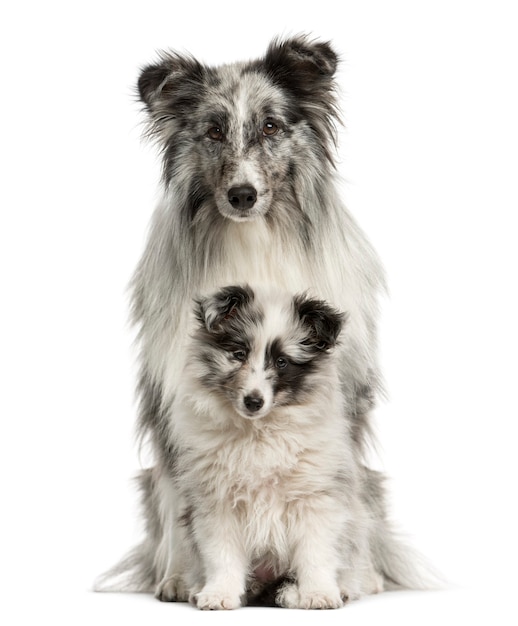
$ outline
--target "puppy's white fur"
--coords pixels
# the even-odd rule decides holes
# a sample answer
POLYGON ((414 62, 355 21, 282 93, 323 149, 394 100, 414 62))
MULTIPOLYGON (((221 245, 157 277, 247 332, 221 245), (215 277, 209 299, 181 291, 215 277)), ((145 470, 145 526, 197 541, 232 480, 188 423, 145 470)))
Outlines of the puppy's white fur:
POLYGON ((272 580, 287 575, 297 581, 283 585, 276 599, 282 606, 305 608, 338 608, 348 598, 380 590, 382 583, 372 564, 368 546, 372 522, 362 499, 361 470, 349 430, 335 353, 327 353, 325 363, 308 377, 311 390, 302 404, 276 405, 262 358, 269 342, 280 336, 285 340, 287 358, 296 358, 300 330, 292 327, 293 297, 283 293, 256 290, 254 302, 264 313, 263 323, 255 330, 253 352, 245 382, 245 389, 259 389, 269 399, 261 411, 247 418, 239 408, 240 394, 233 402, 217 391, 208 390, 203 381, 205 366, 192 351, 199 348, 198 342, 190 343, 188 363, 180 382, 170 421, 170 438, 178 454, 177 479, 174 483, 162 483, 160 489, 163 501, 176 500, 176 510, 190 509, 188 527, 178 519, 172 533, 180 538, 185 557, 169 564, 160 592, 185 600, 187 595, 202 609, 229 609, 238 607, 248 592, 260 586, 261 572, 267 572, 272 580))

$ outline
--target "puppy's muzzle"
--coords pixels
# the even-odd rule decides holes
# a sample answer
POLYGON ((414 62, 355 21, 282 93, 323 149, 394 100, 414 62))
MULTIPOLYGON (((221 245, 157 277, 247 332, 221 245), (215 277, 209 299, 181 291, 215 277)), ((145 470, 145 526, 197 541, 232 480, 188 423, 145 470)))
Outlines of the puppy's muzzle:
POLYGON ((252 413, 258 412, 264 405, 264 400, 258 393, 253 395, 249 395, 245 396, 244 400, 244 404, 247 410, 252 413))

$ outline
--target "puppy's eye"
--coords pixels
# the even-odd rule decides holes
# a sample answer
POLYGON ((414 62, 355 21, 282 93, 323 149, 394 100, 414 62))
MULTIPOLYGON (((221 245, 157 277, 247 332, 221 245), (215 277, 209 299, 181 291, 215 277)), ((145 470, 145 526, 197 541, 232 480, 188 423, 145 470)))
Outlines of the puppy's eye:
POLYGON ((240 361, 242 362, 246 360, 247 355, 245 351, 243 350, 237 350, 233 352, 233 358, 238 361, 240 361))
POLYGON ((279 129, 279 128, 276 123, 271 120, 267 120, 264 124, 262 131, 263 132, 263 136, 268 136, 268 137, 276 135, 279 129))
POLYGON ((222 141, 224 137, 224 136, 223 132, 221 128, 217 126, 213 126, 208 129, 207 133, 208 137, 214 141, 222 141))
POLYGON ((276 368, 278 369, 282 369, 286 368, 288 364, 288 360, 286 358, 282 357, 278 357, 275 363, 276 368))
POLYGON ((328 344, 326 342, 322 341, 318 343, 317 343, 315 347, 319 350, 323 350, 327 348, 328 346, 328 344))

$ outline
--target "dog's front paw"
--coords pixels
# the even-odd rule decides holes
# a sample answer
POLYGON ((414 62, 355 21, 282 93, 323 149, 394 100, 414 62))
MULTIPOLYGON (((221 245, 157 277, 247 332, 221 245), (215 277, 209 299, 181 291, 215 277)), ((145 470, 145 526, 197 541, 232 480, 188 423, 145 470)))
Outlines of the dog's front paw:
POLYGON ((335 609, 340 608, 345 604, 339 592, 329 592, 325 591, 323 592, 315 591, 313 592, 299 592, 299 608, 306 609, 335 609))
POLYGON ((310 609, 333 609, 340 608, 345 604, 338 588, 321 591, 301 591, 296 584, 288 584, 281 588, 277 596, 277 603, 281 606, 287 608, 310 609))
POLYGON ((384 580, 382 576, 373 569, 366 585, 366 593, 371 594, 376 594, 380 593, 384 591, 384 580))
POLYGON ((197 607, 202 610, 230 610, 239 608, 241 605, 241 600, 239 595, 234 595, 227 592, 220 592, 216 590, 204 590, 194 595, 193 600, 197 607))
POLYGON ((155 591, 155 597, 161 601, 166 602, 186 602, 188 599, 188 592, 182 578, 179 576, 171 576, 163 579, 158 585, 155 591))

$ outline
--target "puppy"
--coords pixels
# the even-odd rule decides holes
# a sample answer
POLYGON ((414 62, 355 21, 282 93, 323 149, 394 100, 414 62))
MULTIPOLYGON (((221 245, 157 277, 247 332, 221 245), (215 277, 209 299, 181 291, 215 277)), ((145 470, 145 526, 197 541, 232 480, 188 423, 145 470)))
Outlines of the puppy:
POLYGON ((172 552, 176 555, 158 592, 163 599, 190 599, 201 609, 233 609, 258 596, 267 585, 276 584, 275 603, 286 608, 340 608, 346 599, 383 589, 382 577, 375 569, 370 547, 374 523, 365 504, 364 475, 351 434, 351 421, 343 417, 349 413, 341 388, 336 346, 342 333, 347 333, 346 317, 325 303, 306 296, 232 285, 198 301, 196 308, 197 327, 187 349, 187 362, 171 412, 168 436, 174 455, 174 480, 159 482, 160 501, 174 503, 175 514, 171 527, 172 552))

